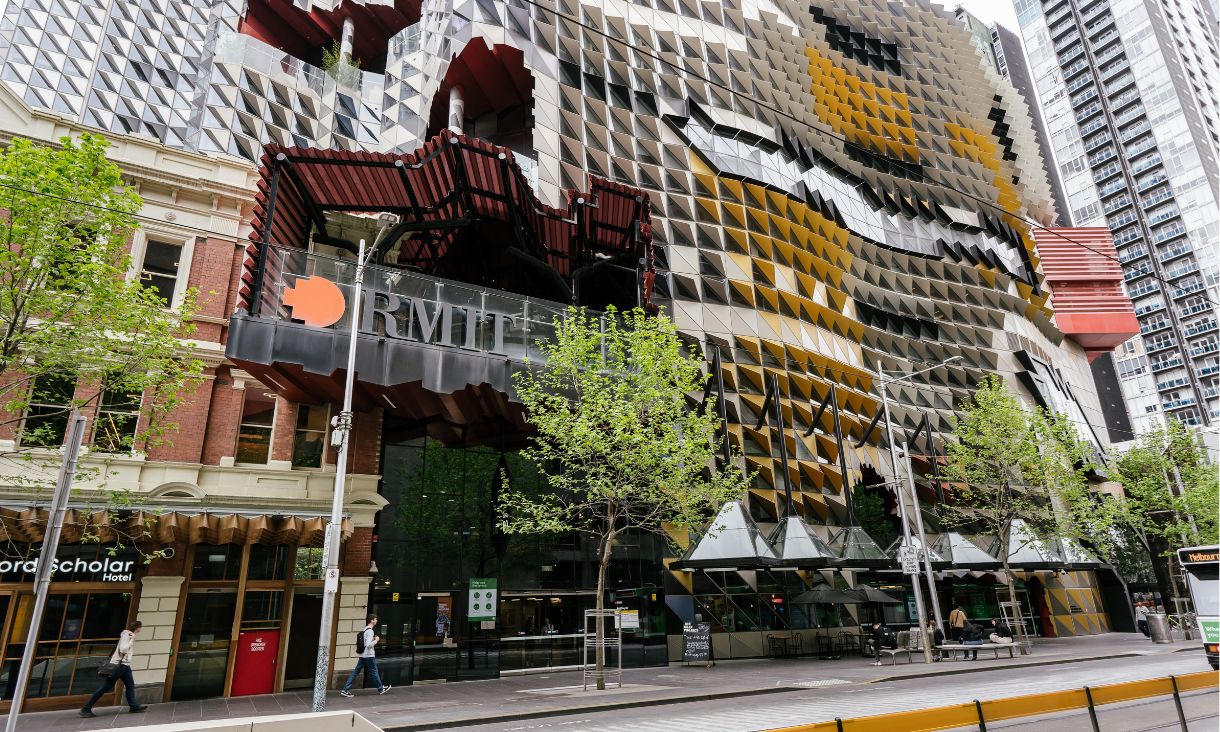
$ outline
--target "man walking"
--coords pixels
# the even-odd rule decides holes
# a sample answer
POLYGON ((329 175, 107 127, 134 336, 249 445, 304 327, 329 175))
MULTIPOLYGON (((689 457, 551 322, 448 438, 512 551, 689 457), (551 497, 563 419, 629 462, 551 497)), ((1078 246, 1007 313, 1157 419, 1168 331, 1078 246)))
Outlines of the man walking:
POLYGON ((356 666, 351 673, 340 693, 342 697, 354 697, 351 688, 355 679, 362 671, 366 671, 378 688, 378 694, 384 694, 390 690, 391 686, 382 684, 379 674, 375 656, 375 646, 380 640, 374 631, 378 619, 374 613, 367 616, 366 626, 357 636, 356 648, 359 658, 356 666))

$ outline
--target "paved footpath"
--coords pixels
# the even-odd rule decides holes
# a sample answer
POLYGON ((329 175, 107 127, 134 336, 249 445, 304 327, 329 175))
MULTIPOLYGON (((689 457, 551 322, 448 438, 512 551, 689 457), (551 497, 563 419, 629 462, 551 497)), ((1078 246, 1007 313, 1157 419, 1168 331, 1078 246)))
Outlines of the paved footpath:
MULTIPOLYGON (((981 656, 978 661, 957 661, 932 664, 898 662, 896 666, 873 667, 867 659, 855 658, 825 661, 812 658, 721 661, 714 668, 675 666, 624 670, 624 688, 582 692, 579 672, 513 676, 495 680, 397 687, 382 697, 371 691, 359 692, 352 700, 330 693, 327 709, 354 709, 383 729, 413 730, 448 729, 496 720, 500 722, 752 696, 854 684, 867 684, 932 676, 967 675, 975 685, 984 683, 988 672, 1028 668, 1031 677, 1042 667, 1094 659, 1116 659, 1124 666, 1138 667, 1138 658, 1165 658, 1165 654, 1198 651, 1200 670, 1206 670, 1199 641, 1153 644, 1140 634, 1112 634, 1037 641, 1032 655, 997 660, 981 656)), ((73 710, 22 714, 18 732, 64 732, 310 711, 307 691, 282 694, 149 705, 147 712, 129 715, 124 707, 97 708, 98 718, 82 720, 73 710)))

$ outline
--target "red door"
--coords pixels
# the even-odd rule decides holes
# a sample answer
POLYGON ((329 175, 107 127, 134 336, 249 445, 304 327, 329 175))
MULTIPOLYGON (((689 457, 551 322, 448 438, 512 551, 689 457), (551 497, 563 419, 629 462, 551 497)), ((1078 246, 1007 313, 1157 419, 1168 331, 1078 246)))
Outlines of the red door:
POLYGON ((274 692, 280 630, 240 631, 231 692, 232 696, 267 694, 274 692))

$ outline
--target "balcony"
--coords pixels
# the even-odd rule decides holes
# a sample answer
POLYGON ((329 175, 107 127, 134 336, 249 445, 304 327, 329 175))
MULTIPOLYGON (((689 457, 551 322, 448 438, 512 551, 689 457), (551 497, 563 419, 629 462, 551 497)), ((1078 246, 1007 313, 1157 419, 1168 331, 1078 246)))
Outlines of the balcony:
POLYGON ((1124 270, 1124 280, 1130 282, 1148 275, 1152 273, 1152 267, 1147 265, 1136 267, 1124 270))
POLYGON ((1180 222, 1176 222, 1169 226, 1163 227, 1152 232, 1152 239, 1154 244, 1160 244, 1164 242, 1186 234, 1187 232, 1186 227, 1180 222))
POLYGON ((1183 362, 1181 358, 1177 356, 1174 356, 1158 362, 1150 362, 1150 370, 1154 373, 1161 372, 1173 368, 1181 366, 1183 362))
POLYGON ((1148 256, 1148 252, 1144 247, 1140 246, 1125 250, 1120 253, 1118 257, 1120 263, 1125 264, 1142 258, 1148 256))
POLYGON ((1146 137, 1123 147, 1128 159, 1134 158, 1150 150, 1156 146, 1156 142, 1154 138, 1150 137, 1146 137))
POLYGON ((1144 208, 1148 208, 1164 202, 1173 198, 1173 194, 1171 190, 1166 187, 1154 191, 1140 198, 1140 205, 1144 208))
POLYGON ((1182 329, 1188 338, 1211 332, 1217 331, 1218 327, 1217 321, 1213 319, 1199 323, 1188 325, 1182 329))
POLYGON ((1209 364, 1198 369, 1198 374, 1201 376, 1209 376, 1215 374, 1220 373, 1220 365, 1216 364, 1209 364))
POLYGON ((1133 139, 1142 134, 1150 131, 1150 124, 1146 118, 1131 126, 1120 130, 1120 135, 1123 142, 1128 142, 1133 139))
POLYGON ((1205 288, 1204 282, 1198 281, 1179 286, 1175 291, 1174 299, 1201 291, 1205 288))
POLYGON ((1137 191, 1142 192, 1152 188, 1167 181, 1167 177, 1165 173, 1159 171, 1136 181, 1137 191))
POLYGON ((1107 95, 1115 94, 1135 84, 1134 76, 1129 73, 1109 79, 1103 82, 1107 95))
POLYGON ((1159 311, 1165 310, 1165 304, 1162 302, 1156 302, 1145 305, 1141 305, 1134 308, 1135 316, 1140 317, 1159 311))
POLYGON ((1209 342, 1191 349, 1190 353, 1192 357, 1197 357, 1212 353, 1216 353, 1220 349, 1220 345, 1215 342, 1209 342))
POLYGON ((1115 121, 1116 125, 1121 126, 1144 114, 1144 109, 1142 105, 1138 105, 1124 110, 1123 113, 1115 116, 1115 121))
POLYGON ((1211 306, 1207 303, 1198 303, 1187 308, 1180 309, 1178 312, 1179 318, 1188 318, 1196 314, 1210 310, 1211 306))
POLYGON ((1064 86, 1069 94, 1073 93, 1087 85, 1092 83, 1094 79, 1091 73, 1074 79, 1069 83, 1064 86))
POLYGON ((1182 256, 1191 254, 1194 250, 1189 246, 1179 245, 1159 251, 1157 257, 1160 262, 1164 263, 1175 259, 1182 256))
POLYGON ((1189 384, 1189 379, 1185 377, 1179 377, 1163 382, 1157 383, 1156 387, 1158 391, 1166 391, 1177 388, 1180 388, 1189 384))
POLYGON ((1171 205, 1154 212, 1149 212, 1148 219, 1148 225, 1151 226, 1178 216, 1180 215, 1179 208, 1175 205, 1171 205))
POLYGON ((1129 288, 1128 293, 1132 299, 1154 292, 1159 292, 1160 289, 1158 280, 1153 279, 1140 281, 1135 287, 1129 288))
POLYGON ((1198 263, 1194 261, 1190 261, 1180 266, 1173 268, 1164 270, 1164 278, 1168 280, 1173 280, 1200 272, 1198 263))
POLYGON ((1123 229, 1114 233, 1114 242, 1117 247, 1124 246, 1141 238, 1141 232, 1139 227, 1132 227, 1123 229))
POLYGON ((1163 406, 1164 410, 1169 411, 1183 408, 1195 405, 1196 402, 1194 397, 1184 397, 1182 398, 1163 402, 1163 406))
POLYGON ((1109 133, 1103 133, 1088 139, 1084 144, 1084 148, 1086 152, 1091 152, 1102 146, 1111 142, 1113 138, 1109 133))
POLYGON ((1159 152, 1153 154, 1135 161, 1131 162, 1132 173, 1137 174, 1149 169, 1161 163, 1162 159, 1159 152))
POLYGON ((1140 329, 1140 335, 1147 335, 1167 329, 1173 324, 1168 320, 1162 320, 1154 322, 1146 322, 1141 324, 1140 329))
POLYGON ((1103 211, 1108 215, 1116 212, 1131 205, 1133 201, 1129 195, 1124 195, 1108 200, 1103 205, 1103 211))
POLYGON ((1176 347, 1177 343, 1176 339, 1169 337, 1162 337, 1158 339, 1145 340, 1145 352, 1152 353, 1176 347))
POLYGON ((1075 117, 1078 124, 1083 124, 1085 120, 1086 120, 1102 111, 1100 103, 1094 103, 1075 111, 1075 117))

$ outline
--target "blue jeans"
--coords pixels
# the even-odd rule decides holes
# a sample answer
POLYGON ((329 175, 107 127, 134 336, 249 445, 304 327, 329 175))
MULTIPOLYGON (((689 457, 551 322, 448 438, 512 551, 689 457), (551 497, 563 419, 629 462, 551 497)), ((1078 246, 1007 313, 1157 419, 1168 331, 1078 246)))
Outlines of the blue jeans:
POLYGON ((375 657, 360 657, 356 666, 351 673, 343 687, 342 691, 350 691, 356 677, 363 671, 367 669, 378 690, 384 688, 380 678, 378 669, 375 657))
POLYGON ((132 710, 140 706, 135 696, 135 684, 131 667, 125 664, 120 664, 118 673, 111 677, 103 677, 103 682, 84 706, 82 711, 90 711, 102 696, 112 691, 117 681, 123 681, 127 703, 132 710))

